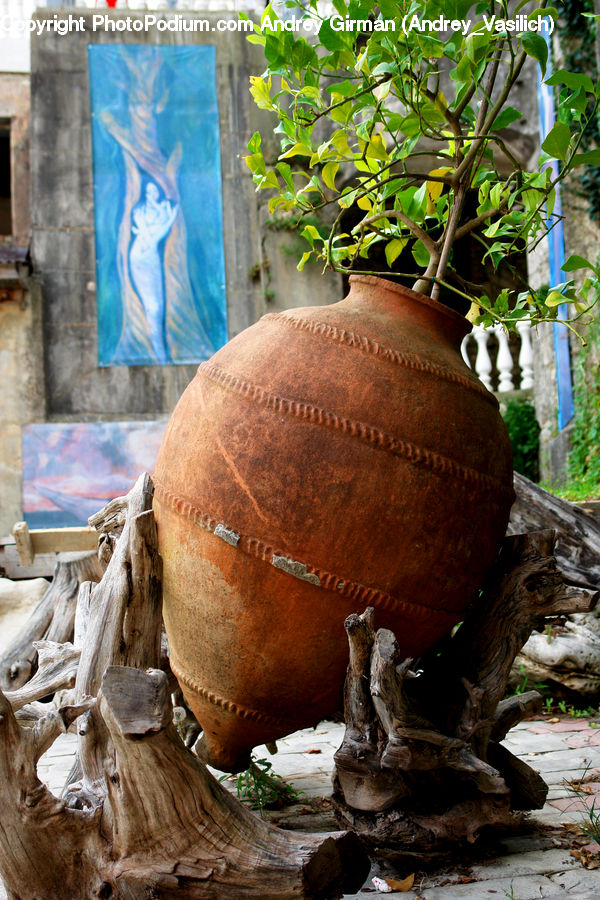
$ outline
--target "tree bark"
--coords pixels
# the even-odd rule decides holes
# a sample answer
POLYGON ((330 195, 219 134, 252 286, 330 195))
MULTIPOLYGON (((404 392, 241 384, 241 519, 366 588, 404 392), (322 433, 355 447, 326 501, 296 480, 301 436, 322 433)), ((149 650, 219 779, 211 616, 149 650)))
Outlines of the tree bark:
POLYGON ((128 496, 127 511, 118 540, 113 518, 103 552, 108 567, 99 585, 84 584, 79 593, 74 646, 42 646, 37 679, 0 697, 0 872, 11 900, 52 900, 102 898, 125 900, 180 897, 185 898, 286 900, 290 898, 335 898, 359 888, 368 871, 368 859, 353 834, 299 835, 269 826, 234 799, 183 744, 174 728, 168 676, 161 669, 161 575, 152 510, 152 483, 145 475, 128 496), (36 762, 55 738, 75 721, 79 738, 77 772, 71 774, 62 800, 56 799, 37 779, 36 762), (50 689, 63 689, 58 707, 47 713, 47 705, 35 702, 50 689))
POLYGON ((548 788, 539 775, 500 744, 509 728, 541 706, 541 697, 536 692, 503 701, 511 664, 533 628, 555 614, 591 610, 598 597, 596 593, 566 585, 553 557, 554 531, 507 537, 497 562, 490 572, 479 597, 454 635, 418 660, 404 659, 395 636, 384 628, 375 633, 372 610, 345 620, 351 651, 345 690, 346 734, 335 756, 337 785, 335 800, 339 822, 353 829, 380 852, 430 859, 457 840, 474 840, 484 826, 511 824, 515 811, 543 807, 548 788))

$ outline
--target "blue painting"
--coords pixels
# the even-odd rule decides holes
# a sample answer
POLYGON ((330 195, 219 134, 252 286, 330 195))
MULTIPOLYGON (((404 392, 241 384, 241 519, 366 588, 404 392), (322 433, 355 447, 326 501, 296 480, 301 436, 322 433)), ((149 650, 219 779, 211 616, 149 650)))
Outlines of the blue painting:
POLYGON ((89 45, 89 64, 92 129, 98 326, 98 362, 100 366, 189 364, 208 359, 227 339, 226 297, 224 267, 219 125, 217 101, 215 47, 208 46, 89 45))
POLYGON ((25 520, 31 528, 63 527, 87 524, 88 517, 101 509, 109 500, 127 493, 143 471, 153 472, 167 421, 49 424, 36 424, 22 427, 23 484, 23 511, 25 520))

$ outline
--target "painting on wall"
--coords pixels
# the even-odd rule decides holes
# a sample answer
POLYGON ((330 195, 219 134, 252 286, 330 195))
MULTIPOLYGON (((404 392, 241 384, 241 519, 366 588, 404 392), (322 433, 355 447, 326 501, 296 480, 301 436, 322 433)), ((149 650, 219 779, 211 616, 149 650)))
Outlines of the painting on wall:
POLYGON ((23 480, 23 514, 30 528, 42 528, 87 525, 88 517, 101 509, 109 500, 127 493, 143 471, 153 472, 161 440, 167 424, 165 420, 155 421, 94 423, 38 424, 22 427, 23 480))
POLYGON ((98 362, 100 366, 189 364, 205 360, 227 341, 226 293, 225 289, 219 125, 216 89, 216 58, 213 46, 120 45, 89 45, 89 65, 92 130, 98 328, 98 362))

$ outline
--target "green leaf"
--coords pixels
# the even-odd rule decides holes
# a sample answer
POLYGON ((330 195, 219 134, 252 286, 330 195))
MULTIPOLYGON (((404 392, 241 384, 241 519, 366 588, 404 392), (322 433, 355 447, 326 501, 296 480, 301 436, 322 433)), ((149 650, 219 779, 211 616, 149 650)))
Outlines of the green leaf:
POLYGON ((539 62, 542 71, 542 75, 545 75, 546 68, 548 57, 548 46, 545 40, 541 35, 531 32, 526 32, 521 38, 523 47, 528 55, 539 62))
POLYGON ((504 185, 501 183, 496 183, 492 188, 489 195, 493 208, 499 208, 501 204, 501 198, 504 185))
POLYGON ((395 238, 388 242, 385 248, 385 253, 387 264, 391 267, 396 259, 400 254, 408 242, 408 238, 395 238))
POLYGON ((451 78, 456 81, 463 84, 471 81, 472 77, 472 63, 469 57, 465 54, 460 59, 455 69, 451 70, 450 75, 451 78))
POLYGON ((341 36, 344 32, 338 32, 333 30, 330 23, 330 20, 325 18, 322 22, 319 32, 319 42, 328 50, 333 51, 346 49, 347 45, 341 36))
POLYGON ((284 34, 280 32, 268 32, 265 37, 264 54, 272 69, 285 62, 287 62, 288 56, 286 45, 290 44, 290 37, 293 42, 292 36, 288 33, 284 34))
POLYGON ((390 181, 381 187, 381 195, 383 199, 387 199, 389 197, 396 196, 402 189, 406 182, 406 178, 398 178, 390 181))
POLYGON ((574 155, 573 166, 583 165, 600 166, 600 149, 596 149, 574 155))
POLYGON ((303 253, 301 260, 297 263, 297 270, 302 271, 305 265, 308 260, 312 255, 312 251, 307 251, 303 253))
POLYGON ((250 75, 250 81, 251 85, 250 92, 257 106, 262 109, 273 110, 274 106, 270 98, 271 78, 269 77, 266 81, 259 76, 254 76, 250 75))
POLYGON ((553 157, 565 161, 566 159, 571 138, 571 133, 569 127, 565 124, 557 121, 541 145, 543 149, 553 157))
POLYGON ((400 198, 402 208, 411 219, 417 222, 422 219, 426 208, 427 199, 426 192, 427 185, 424 183, 417 189, 411 188, 401 193, 400 198), (407 206, 404 205, 407 201, 407 206))
POLYGON ((248 142, 247 147, 251 154, 256 154, 260 152, 261 142, 261 135, 257 130, 252 136, 248 142))
POLYGON ((373 136, 367 147, 365 155, 366 159, 376 159, 384 162, 388 162, 389 156, 382 135, 378 133, 373 136))
POLYGON ((339 163, 334 161, 327 163, 324 167, 322 173, 322 177, 325 184, 332 190, 336 191, 335 182, 335 177, 339 168, 339 163))
POLYGON ((329 93, 342 95, 342 97, 351 96, 356 93, 356 85, 353 81, 346 80, 335 82, 325 88, 329 93))
POLYGON ((418 266, 425 268, 428 266, 430 259, 430 253, 420 240, 416 240, 412 249, 412 254, 418 266))
POLYGON ((341 129, 334 132, 330 139, 330 142, 337 152, 339 156, 346 158, 352 154, 348 144, 348 138, 346 132, 341 129))
POLYGON ((266 167, 262 152, 255 153, 245 156, 246 164, 253 174, 264 176, 266 173, 266 167))
POLYGON ((577 90, 582 87, 587 92, 594 93, 594 85, 590 76, 584 73, 577 73, 568 71, 563 69, 559 69, 552 74, 549 78, 545 80, 545 84, 552 86, 557 85, 564 85, 573 90, 577 90))
POLYGON ((512 123, 522 118, 522 113, 512 107, 507 107, 501 111, 490 127, 491 132, 499 130, 508 126, 512 123))
POLYGON ((312 149, 301 143, 296 143, 285 153, 281 155, 280 159, 283 159, 295 156, 307 156, 311 157, 313 153, 312 149))
POLYGON ((310 66, 317 63, 317 57, 314 49, 308 43, 305 38, 299 38, 294 44, 291 59, 293 69, 297 75, 310 66))
POLYGON ((306 225, 301 234, 302 238, 303 237, 309 242, 310 246, 314 248, 314 244, 315 240, 322 240, 321 236, 319 232, 315 226, 311 225, 306 225))
POLYGON ((531 213, 535 211, 539 205, 543 202, 544 198, 543 192, 533 189, 522 191, 521 198, 527 211, 531 213))
POLYGON ((262 189, 273 188, 278 190, 280 186, 276 174, 270 169, 257 183, 258 189, 262 189))
POLYGON ((467 56, 472 63, 478 62, 485 56, 490 40, 490 34, 479 31, 470 33, 465 41, 467 56))
POLYGON ((419 117, 415 114, 410 114, 403 119, 398 130, 407 137, 416 136, 420 134, 421 124, 419 117))
POLYGON ((544 302, 547 307, 551 308, 556 307, 567 301, 565 297, 562 293, 555 291, 550 291, 544 302))
POLYGON ((291 173, 291 169, 289 165, 283 162, 279 162, 276 167, 279 172, 285 180, 286 184, 292 193, 295 193, 295 188, 293 180, 291 173))
POLYGON ((338 204, 341 208, 346 209, 351 207, 355 200, 357 192, 356 190, 352 190, 345 193, 341 194, 338 200, 338 204))
POLYGON ((595 271, 593 264, 586 259, 576 254, 572 254, 561 267, 562 271, 569 272, 584 268, 589 268, 595 271))

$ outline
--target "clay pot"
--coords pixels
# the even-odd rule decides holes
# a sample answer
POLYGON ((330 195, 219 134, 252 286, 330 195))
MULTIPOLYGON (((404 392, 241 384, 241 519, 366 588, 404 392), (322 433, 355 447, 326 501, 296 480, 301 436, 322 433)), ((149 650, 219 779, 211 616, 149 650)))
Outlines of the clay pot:
POLYGON ((353 276, 348 298, 328 307, 298 309, 265 316, 203 363, 173 412, 161 449, 155 475, 155 510, 164 569, 164 613, 173 670, 190 705, 205 730, 212 764, 228 771, 246 767, 250 748, 316 722, 339 707, 348 653, 344 619, 374 605, 377 626, 393 628, 407 656, 422 654, 458 622, 492 561, 504 534, 513 497, 510 444, 495 400, 461 359, 460 344, 470 326, 462 317, 426 297, 379 278, 353 276))

